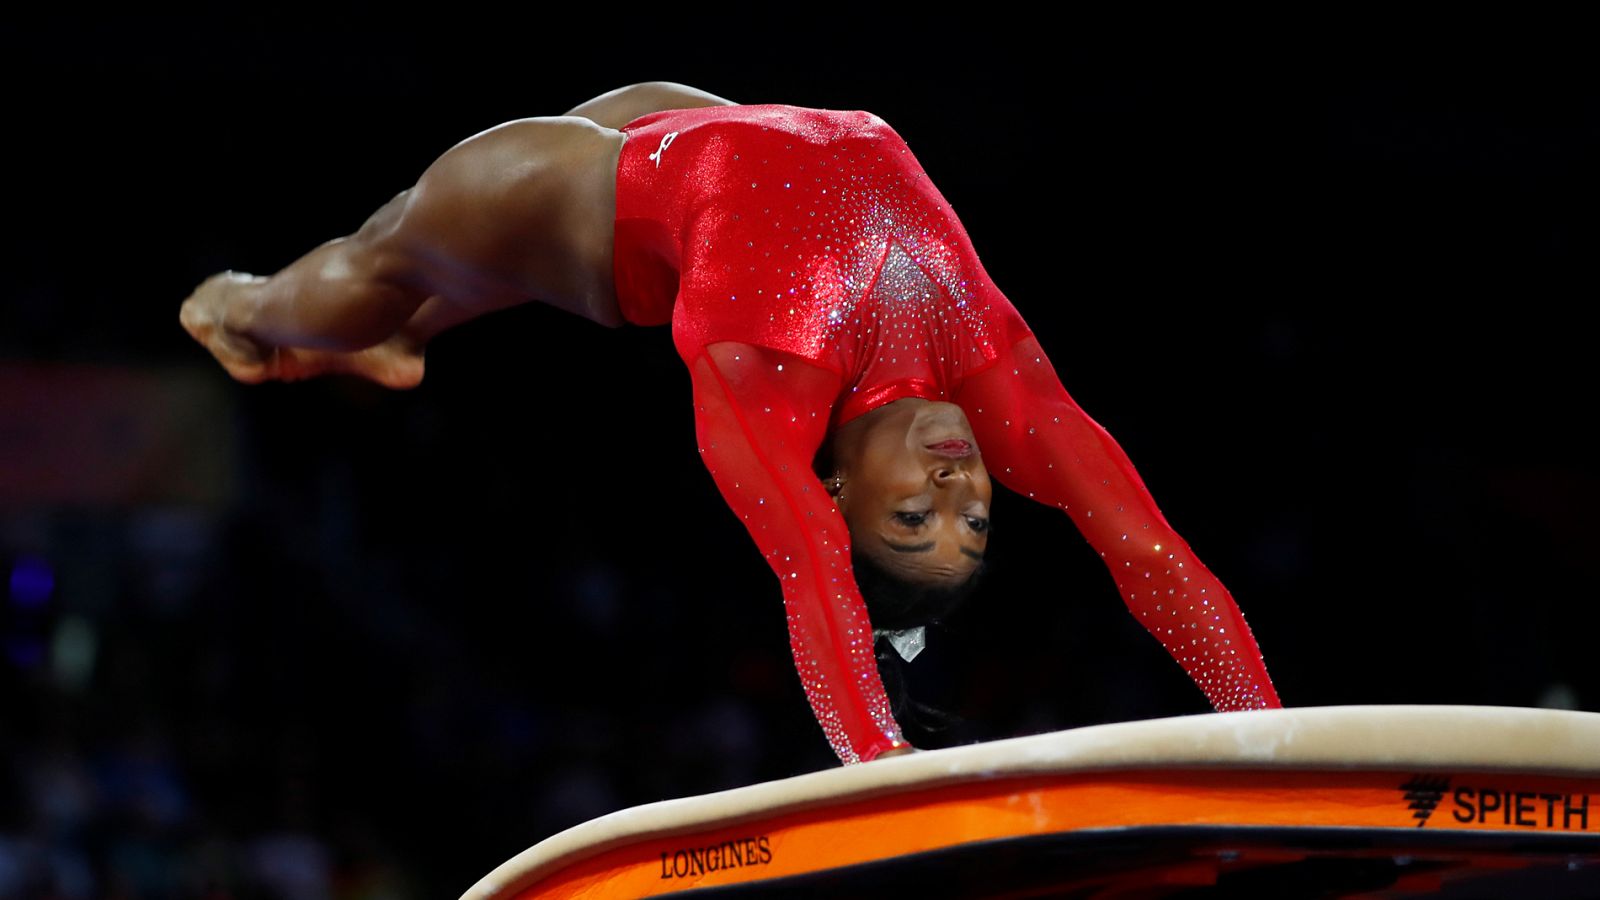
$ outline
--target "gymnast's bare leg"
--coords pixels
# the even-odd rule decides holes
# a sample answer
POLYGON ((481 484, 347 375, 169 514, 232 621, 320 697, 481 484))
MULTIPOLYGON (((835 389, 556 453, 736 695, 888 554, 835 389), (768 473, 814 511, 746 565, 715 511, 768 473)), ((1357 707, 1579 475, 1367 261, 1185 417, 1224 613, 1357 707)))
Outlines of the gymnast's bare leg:
POLYGON ((623 323, 614 292, 611 261, 616 164, 623 137, 616 127, 655 110, 732 104, 729 100, 673 82, 647 82, 610 91, 560 116, 520 119, 494 127, 453 146, 425 171, 417 183, 378 210, 354 234, 325 243, 270 278, 225 271, 204 281, 182 305, 180 322, 237 380, 252 383, 349 372, 395 388, 413 388, 423 378, 425 345, 438 332, 478 316, 531 301, 540 301, 613 328, 623 323))

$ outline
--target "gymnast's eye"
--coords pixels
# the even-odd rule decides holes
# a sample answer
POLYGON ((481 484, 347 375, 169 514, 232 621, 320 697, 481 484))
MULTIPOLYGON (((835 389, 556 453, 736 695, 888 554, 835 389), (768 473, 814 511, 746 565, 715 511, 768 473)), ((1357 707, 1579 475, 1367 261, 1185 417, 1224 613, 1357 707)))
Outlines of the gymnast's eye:
POLYGON ((974 533, 983 534, 989 530, 990 524, 988 519, 975 516, 967 516, 967 522, 974 533))
POLYGON ((928 514, 924 512, 912 512, 898 511, 894 513, 894 519, 901 524, 912 528, 919 527, 925 523, 928 514))

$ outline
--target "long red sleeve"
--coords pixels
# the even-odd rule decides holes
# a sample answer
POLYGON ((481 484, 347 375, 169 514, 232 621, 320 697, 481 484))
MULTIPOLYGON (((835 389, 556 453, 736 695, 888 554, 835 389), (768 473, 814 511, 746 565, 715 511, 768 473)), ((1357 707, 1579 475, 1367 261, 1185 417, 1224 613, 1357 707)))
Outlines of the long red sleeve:
POLYGON ((826 433, 830 411, 839 388, 840 376, 784 353, 735 342, 714 343, 690 363, 700 453, 725 500, 745 526, 782 585, 792 652, 809 702, 832 747, 844 764, 870 760, 885 750, 905 745, 880 679, 872 648, 872 627, 850 569, 849 537, 843 518, 813 472, 810 464, 826 433))
POLYGON ((1165 520, 1125 453, 1109 434, 1080 409, 1063 388, 1049 360, 1031 333, 1012 335, 999 363, 966 381, 956 399, 968 415, 991 476, 1024 496, 1064 510, 1107 564, 1130 611, 1185 669, 1218 711, 1281 707, 1252 633, 1231 595, 1165 520))

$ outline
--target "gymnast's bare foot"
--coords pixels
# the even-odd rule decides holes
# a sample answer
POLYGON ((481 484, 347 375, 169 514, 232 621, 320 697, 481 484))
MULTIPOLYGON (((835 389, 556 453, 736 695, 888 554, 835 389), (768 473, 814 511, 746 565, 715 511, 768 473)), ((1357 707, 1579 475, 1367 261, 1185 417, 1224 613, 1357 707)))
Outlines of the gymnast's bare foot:
POLYGON ((355 351, 330 351, 269 345, 245 335, 234 323, 240 319, 235 288, 266 280, 246 273, 224 272, 206 279, 186 301, 180 311, 180 322, 196 341, 208 349, 231 376, 244 383, 255 384, 270 380, 291 381, 307 379, 327 374, 352 374, 395 389, 410 389, 420 384, 424 373, 423 342, 403 330, 378 345, 355 351))
POLYGON ((180 322, 192 337, 209 351, 235 379, 247 383, 257 383, 270 379, 273 349, 242 334, 229 326, 234 287, 263 280, 246 274, 229 271, 217 274, 205 280, 185 301, 180 310, 180 322))
POLYGON ((353 352, 318 351, 295 348, 277 348, 272 377, 284 381, 301 380, 327 374, 352 374, 394 389, 409 389, 421 384, 425 368, 422 348, 411 344, 400 334, 378 345, 353 352))

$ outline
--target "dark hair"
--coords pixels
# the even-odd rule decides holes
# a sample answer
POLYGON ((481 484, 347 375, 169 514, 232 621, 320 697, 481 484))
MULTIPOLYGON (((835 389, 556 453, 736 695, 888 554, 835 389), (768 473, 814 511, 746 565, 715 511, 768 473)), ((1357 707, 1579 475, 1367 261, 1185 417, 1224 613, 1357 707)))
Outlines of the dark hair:
POLYGON ((985 569, 985 563, 981 560, 966 581, 955 584, 925 584, 910 582, 876 562, 870 555, 857 549, 858 545, 852 541, 851 561, 856 583, 866 604, 873 627, 880 630, 898 630, 941 623, 964 604, 975 589, 985 569))
MULTIPOLYGON (((866 554, 856 550, 852 544, 852 568, 874 629, 896 631, 919 626, 937 626, 961 607, 976 588, 986 564, 982 561, 965 581, 952 585, 928 585, 909 582, 886 569, 866 554)), ((879 672, 895 718, 914 743, 918 743, 916 731, 929 734, 947 730, 961 722, 958 717, 911 699, 904 670, 905 662, 887 639, 879 639, 873 644, 879 672)))

